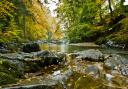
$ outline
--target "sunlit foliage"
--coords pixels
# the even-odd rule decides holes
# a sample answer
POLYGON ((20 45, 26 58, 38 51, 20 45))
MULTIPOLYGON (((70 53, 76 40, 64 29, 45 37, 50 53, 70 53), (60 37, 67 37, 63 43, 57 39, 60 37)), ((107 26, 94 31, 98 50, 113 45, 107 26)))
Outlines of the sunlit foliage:
MULTIPOLYGON (((67 37, 70 41, 71 42, 77 42, 90 41, 94 41, 98 39, 104 38, 105 40, 110 40, 112 39, 105 39, 106 36, 108 36, 112 34, 114 34, 115 31, 124 31, 120 28, 118 27, 118 23, 121 19, 125 18, 124 7, 123 2, 125 1, 121 0, 120 1, 114 0, 60 0, 60 4, 57 10, 58 14, 58 18, 59 17, 61 22, 64 26, 66 30, 67 37), (120 29, 118 30, 114 29, 116 28, 120 29), (112 29, 111 31, 108 29, 112 29)), ((118 34, 117 39, 119 36, 118 34)))
POLYGON ((0 42, 18 41, 36 40, 40 40, 47 39, 47 32, 50 31, 55 35, 54 33, 57 33, 58 35, 58 37, 54 37, 56 38, 59 38, 60 27, 58 30, 58 25, 55 20, 53 21, 54 18, 52 18, 48 10, 40 1, 41 0, 0 0, 0 42), (52 26, 52 25, 55 25, 53 29, 52 26), (51 19, 52 23, 49 22, 51 19))

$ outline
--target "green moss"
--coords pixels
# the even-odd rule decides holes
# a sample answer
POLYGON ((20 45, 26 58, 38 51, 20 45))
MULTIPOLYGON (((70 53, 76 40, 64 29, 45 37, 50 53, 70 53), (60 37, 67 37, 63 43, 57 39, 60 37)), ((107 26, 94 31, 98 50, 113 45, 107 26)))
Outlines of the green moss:
POLYGON ((95 42, 96 44, 100 45, 105 43, 106 41, 107 40, 103 37, 98 38, 95 42))
MULTIPOLYGON (((98 38, 95 42, 97 44, 103 44, 110 40, 114 42, 116 44, 126 44, 127 46, 128 42, 128 28, 127 21, 128 23, 128 18, 125 18, 123 19, 117 23, 108 28, 109 27, 104 28, 103 27, 101 32, 103 34, 100 34, 98 38)), ((98 29, 98 33, 100 33, 99 31, 98 29)))
POLYGON ((117 44, 127 44, 128 42, 128 35, 124 33, 124 35, 122 32, 122 34, 119 32, 115 33, 117 34, 112 34, 107 37, 107 40, 111 40, 117 44))
POLYGON ((11 83, 15 83, 16 82, 19 77, 20 79, 21 73, 21 72, 18 68, 18 66, 7 61, 0 59, 0 85, 8 84, 11 83))
POLYGON ((111 40, 117 44, 128 44, 128 28, 127 21, 128 23, 128 18, 126 18, 122 19, 119 23, 118 21, 117 26, 116 24, 114 28, 118 29, 120 30, 115 30, 115 32, 111 34, 107 35, 106 39, 109 40, 111 40), (120 28, 119 26, 118 28, 118 24, 121 24, 120 28))
POLYGON ((0 72, 0 85, 12 83, 16 82, 16 81, 15 77, 11 74, 6 73, 4 72, 0 72))

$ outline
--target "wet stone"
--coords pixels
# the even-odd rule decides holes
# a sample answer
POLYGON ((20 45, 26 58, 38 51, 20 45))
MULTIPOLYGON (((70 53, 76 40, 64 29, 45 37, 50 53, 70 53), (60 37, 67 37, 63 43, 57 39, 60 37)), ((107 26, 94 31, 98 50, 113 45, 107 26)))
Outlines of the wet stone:
POLYGON ((89 65, 85 70, 86 73, 90 75, 93 75, 94 77, 98 77, 100 73, 100 70, 96 67, 97 66, 89 65))
POLYGON ((102 52, 98 50, 92 49, 90 49, 85 51, 79 52, 77 53, 80 55, 75 58, 80 59, 91 61, 97 62, 104 61, 104 56, 102 52))
POLYGON ((125 75, 123 76, 127 76, 128 74, 128 65, 127 67, 128 63, 128 60, 124 58, 119 55, 115 54, 111 54, 111 56, 110 56, 106 59, 104 63, 104 67, 109 70, 118 70, 120 74, 125 75))

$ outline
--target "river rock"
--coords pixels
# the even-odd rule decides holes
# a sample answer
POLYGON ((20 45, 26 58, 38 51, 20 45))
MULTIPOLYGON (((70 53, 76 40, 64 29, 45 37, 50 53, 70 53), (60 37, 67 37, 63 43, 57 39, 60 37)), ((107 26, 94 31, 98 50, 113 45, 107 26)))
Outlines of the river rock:
POLYGON ((0 54, 0 58, 4 58, 3 59, 8 61, 14 64, 16 64, 20 67, 18 68, 21 69, 26 72, 32 72, 32 73, 37 71, 41 69, 43 67, 53 65, 58 65, 62 63, 60 62, 64 61, 63 59, 65 56, 65 54, 61 53, 57 53, 48 51, 40 51, 36 52, 26 53, 22 52, 18 53, 14 53, 0 54))
POLYGON ((44 65, 52 65, 52 64, 58 65, 60 62, 65 61, 63 59, 65 57, 65 54, 62 53, 55 53, 55 52, 46 52, 46 55, 43 54, 43 55, 40 56, 40 57, 44 61, 44 65), (43 55, 44 55, 44 56, 43 55))
POLYGON ((2 48, 1 50, 0 48, 0 53, 10 53, 11 51, 4 48, 2 48))
POLYGON ((97 67, 92 65, 88 65, 86 69, 85 70, 86 73, 90 75, 91 75, 96 78, 100 75, 100 71, 97 67))
POLYGON ((97 62, 102 61, 104 61, 104 56, 101 51, 100 51, 96 49, 97 50, 93 49, 88 49, 90 50, 86 50, 78 53, 80 55, 76 57, 76 58, 85 60, 97 62))
POLYGON ((33 55, 41 58, 45 56, 48 56, 52 53, 49 51, 44 50, 42 51, 34 52, 32 53, 33 55))
POLYGON ((120 74, 127 76, 125 75, 128 75, 128 60, 124 58, 119 55, 115 54, 112 54, 109 56, 108 57, 104 62, 104 67, 110 70, 117 70, 121 73, 120 74))
POLYGON ((7 49, 7 44, 3 43, 0 43, 0 53, 10 53, 11 51, 7 49))
POLYGON ((40 84, 36 84, 34 85, 22 86, 12 87, 2 88, 5 89, 55 89, 55 86, 51 86, 40 84))
POLYGON ((3 61, 8 61, 10 63, 17 65, 18 69, 20 69, 23 73, 24 69, 24 62, 23 64, 24 57, 21 55, 17 53, 7 53, 5 54, 0 54, 0 59, 5 60, 3 61))
POLYGON ((53 65, 57 65, 61 64, 62 61, 63 63, 64 54, 57 53, 46 51, 41 51, 37 52, 33 52, 31 53, 33 56, 34 57, 26 58, 24 60, 27 66, 25 69, 27 70, 25 71, 32 72, 36 72, 36 71, 41 69, 43 67, 53 65))
POLYGON ((128 45, 126 44, 118 44, 113 41, 109 40, 106 44, 107 46, 115 48, 120 48, 124 49, 128 47, 128 45))
POLYGON ((5 54, 0 54, 0 57, 5 59, 16 60, 23 60, 24 58, 24 56, 20 54, 16 53, 9 53, 5 54))
POLYGON ((22 51, 27 53, 36 52, 41 50, 39 44, 37 43, 30 43, 23 45, 22 51))

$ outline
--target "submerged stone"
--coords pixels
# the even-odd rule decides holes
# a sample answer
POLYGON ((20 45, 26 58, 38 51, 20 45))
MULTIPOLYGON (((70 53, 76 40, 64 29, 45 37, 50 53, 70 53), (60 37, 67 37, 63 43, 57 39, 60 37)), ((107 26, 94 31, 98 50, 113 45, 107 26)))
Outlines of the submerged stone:
POLYGON ((90 74, 88 75, 93 75, 95 78, 99 76, 100 75, 100 71, 96 66, 90 65, 85 69, 85 73, 90 74))

